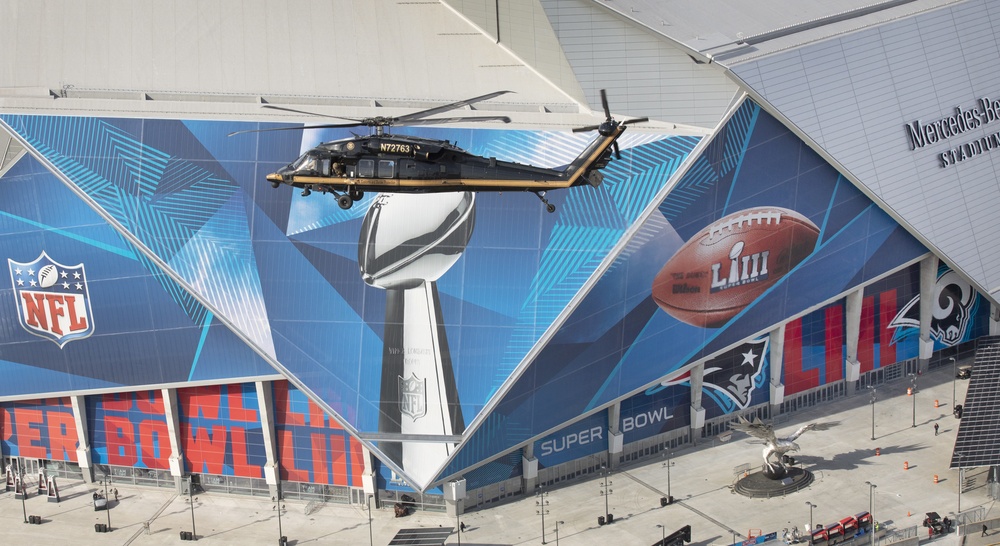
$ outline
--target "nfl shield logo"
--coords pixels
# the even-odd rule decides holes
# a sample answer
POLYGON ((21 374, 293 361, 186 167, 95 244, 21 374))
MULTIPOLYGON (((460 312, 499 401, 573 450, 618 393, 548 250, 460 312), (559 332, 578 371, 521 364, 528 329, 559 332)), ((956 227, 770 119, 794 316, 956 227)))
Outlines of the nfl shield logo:
POLYGON ((29 333, 52 340, 61 348, 68 342, 89 337, 94 331, 90 301, 84 265, 66 266, 53 260, 44 252, 33 262, 23 263, 8 259, 19 322, 29 333))
POLYGON ((417 378, 412 372, 411 377, 407 379, 398 376, 398 382, 400 410, 402 415, 406 415, 415 420, 426 415, 426 380, 417 378))

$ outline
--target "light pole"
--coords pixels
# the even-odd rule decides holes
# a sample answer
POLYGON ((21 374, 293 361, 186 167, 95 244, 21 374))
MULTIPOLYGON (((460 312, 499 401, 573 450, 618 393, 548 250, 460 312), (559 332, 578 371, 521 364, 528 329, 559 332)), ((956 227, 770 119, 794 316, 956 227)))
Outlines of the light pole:
MULTIPOLYGON (((107 516, 107 520, 108 530, 111 531, 112 529, 110 518, 110 502, 108 496, 108 487, 111 481, 110 474, 106 474, 104 479, 101 483, 104 485, 105 493, 105 509, 107 516)), ((22 480, 22 489, 23 487, 23 478, 22 480)))
POLYGON ((870 507, 869 514, 871 515, 872 519, 871 546, 875 546, 875 541, 877 525, 877 519, 874 513, 874 499, 873 494, 874 490, 877 486, 869 481, 864 482, 869 485, 870 493, 870 507))
POLYGON ((196 541, 197 537, 195 523, 194 509, 193 484, 193 478, 190 474, 188 477, 189 500, 188 498, 191 513, 192 529, 192 539, 196 541))
POLYGON ((665 453, 666 461, 665 465, 667 472, 667 495, 668 501, 672 502, 671 490, 670 469, 672 465, 671 458, 672 453, 668 451, 665 453))
POLYGON ((963 485, 962 460, 964 454, 957 452, 955 454, 959 460, 959 471, 958 504, 958 509, 957 513, 961 513, 961 497, 963 485))
POLYGON ((610 524, 611 517, 609 507, 609 496, 614 492, 608 487, 614 483, 609 480, 610 470, 605 465, 604 470, 603 483, 601 493, 605 499, 605 512, 606 522, 610 524))
POLYGON ((877 388, 873 386, 867 386, 870 390, 870 402, 872 410, 872 423, 871 440, 873 441, 876 439, 875 434, 875 405, 877 398, 877 388))
POLYGON ((556 546, 558 546, 559 542, 559 526, 560 524, 564 524, 564 521, 557 521, 556 524, 555 528, 556 540, 556 546))
POLYGON ((370 538, 370 545, 372 546, 374 545, 373 538, 372 522, 371 501, 373 495, 369 494, 366 498, 367 509, 368 513, 369 532, 370 538))
POLYGON ((952 362, 953 366, 953 390, 952 407, 953 411, 957 402, 956 391, 957 369, 957 361, 955 357, 950 357, 950 361, 952 362))
POLYGON ((277 510, 279 530, 279 545, 284 546, 286 542, 282 529, 282 525, 281 516, 285 506, 281 504, 283 499, 282 496, 280 483, 277 489, 277 495, 274 497, 272 497, 272 501, 275 502, 275 509, 277 510))
POLYGON ((665 546, 665 528, 664 526, 660 524, 656 524, 656 528, 657 527, 661 529, 661 541, 659 546, 665 546))
POLYGON ((19 484, 21 500, 22 500, 22 508, 24 516, 24 523, 28 523, 25 500, 27 494, 25 484, 23 468, 21 464, 20 458, 16 459, 17 465, 17 477, 19 484))
POLYGON ((545 507, 549 504, 545 497, 548 495, 548 491, 542 491, 536 494, 536 504, 537 508, 536 513, 541 516, 542 534, 542 544, 546 544, 545 535, 545 526, 544 517, 549 510, 545 507))
POLYGON ((912 408, 912 427, 914 428, 916 427, 915 418, 915 408, 916 386, 916 374, 910 372, 911 382, 911 386, 912 408))
POLYGON ((808 501, 806 501, 806 503, 809 507, 810 509, 809 524, 809 533, 811 534, 813 530, 813 509, 817 507, 818 506, 808 501))

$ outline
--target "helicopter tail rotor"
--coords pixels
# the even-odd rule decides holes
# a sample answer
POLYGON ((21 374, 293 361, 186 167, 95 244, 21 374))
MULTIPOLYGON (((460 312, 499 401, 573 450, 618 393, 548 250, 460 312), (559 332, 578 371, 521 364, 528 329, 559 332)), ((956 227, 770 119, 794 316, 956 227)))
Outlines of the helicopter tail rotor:
MULTIPOLYGON (((611 134, 615 127, 619 125, 626 125, 648 121, 649 117, 635 118, 619 122, 614 119, 611 114, 605 89, 600 89, 600 95, 602 108, 605 114, 606 118, 604 122, 598 125, 585 126, 572 129, 572 132, 587 132, 596 130, 606 136, 611 134)), ((616 159, 621 159, 620 149, 617 140, 612 145, 613 150, 616 159)))

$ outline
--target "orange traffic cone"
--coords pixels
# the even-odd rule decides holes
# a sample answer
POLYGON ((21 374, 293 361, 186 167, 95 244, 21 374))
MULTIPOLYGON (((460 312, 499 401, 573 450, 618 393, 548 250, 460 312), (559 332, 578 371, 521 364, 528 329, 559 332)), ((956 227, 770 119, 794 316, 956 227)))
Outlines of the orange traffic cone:
POLYGON ((908 461, 904 461, 903 469, 906 470, 908 470, 908 461))

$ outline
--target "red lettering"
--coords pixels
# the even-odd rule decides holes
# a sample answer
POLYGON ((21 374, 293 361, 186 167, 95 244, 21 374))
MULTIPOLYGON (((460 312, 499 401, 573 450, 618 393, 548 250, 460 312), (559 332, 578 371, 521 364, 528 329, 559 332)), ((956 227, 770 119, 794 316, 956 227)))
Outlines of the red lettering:
POLYGON ((188 389, 182 389, 178 391, 178 395, 181 407, 184 411, 184 415, 190 418, 200 417, 210 419, 218 419, 221 396, 221 386, 207 386, 188 389))
POLYGON ((362 477, 365 470, 365 455, 363 445, 353 437, 347 436, 350 448, 351 460, 351 481, 348 485, 356 487, 361 487, 363 483, 362 477))
POLYGON ((112 393, 110 394, 105 394, 101 396, 101 407, 106 411, 128 412, 132 404, 130 393, 112 393))
POLYGON ((349 486, 347 445, 345 436, 339 433, 330 434, 331 454, 333 473, 331 484, 349 486))
POLYGON ((15 427, 17 438, 18 456, 28 458, 38 458, 43 459, 47 458, 47 448, 42 444, 41 429, 44 424, 43 411, 23 408, 14 408, 14 415, 15 427))
POLYGON ((64 304, 64 299, 61 295, 55 294, 46 294, 46 298, 51 322, 51 332, 57 335, 62 335, 63 333, 60 327, 57 317, 64 316, 64 306, 59 304, 64 304))
POLYGON ((49 445, 49 459, 56 460, 76 462, 77 458, 76 450, 79 444, 75 426, 75 420, 72 413, 63 411, 50 410, 45 413, 48 427, 49 445))
POLYGON ((7 408, 0 408, 0 429, 2 429, 2 437, 5 442, 9 442, 13 436, 12 416, 7 408))
POLYGON ((310 435, 311 445, 311 453, 313 472, 311 482, 325 484, 330 483, 329 466, 327 460, 327 450, 326 448, 327 436, 319 433, 314 433, 310 435))
POLYGON ((309 471, 296 468, 294 450, 292 431, 284 430, 279 432, 280 460, 280 471, 282 479, 290 481, 303 482, 309 482, 309 471))
POLYGON ((283 409, 283 411, 276 411, 276 420, 278 425, 305 425, 305 415, 292 411, 290 394, 289 389, 290 384, 286 381, 275 381, 273 384, 273 390, 275 401, 275 407, 283 409))
POLYGON ((309 423, 312 428, 324 428, 326 424, 326 414, 319 405, 315 403, 311 399, 308 401, 309 413, 309 423))
POLYGON ((784 380, 786 388, 786 396, 818 386, 818 370, 814 369, 807 371, 803 370, 802 340, 803 326, 801 317, 786 324, 785 329, 784 352, 784 380))
POLYGON ((127 418, 105 415, 104 421, 105 439, 107 450, 108 463, 121 466, 135 466, 137 459, 135 446, 136 442, 133 433, 133 425, 127 418))
POLYGON ((226 452, 226 428, 220 425, 211 426, 211 432, 205 427, 193 427, 182 425, 182 429, 187 429, 183 433, 182 447, 191 472, 215 474, 223 474, 223 468, 226 452))
POLYGON ((844 325, 843 308, 840 304, 828 306, 825 310, 825 348, 826 358, 825 385, 843 379, 843 372, 845 363, 844 346, 844 325))
POLYGON ((249 464, 245 429, 241 427, 231 427, 229 428, 234 475, 242 477, 258 478, 262 477, 262 467, 249 464))
POLYGON ((879 353, 880 360, 879 362, 880 366, 885 366, 893 363, 897 361, 896 347, 892 340, 893 331, 888 327, 897 312, 897 304, 898 298, 896 289, 891 289, 881 293, 879 297, 879 341, 880 349, 879 353))
MULTIPOLYGON (((229 415, 230 419, 238 421, 255 423, 259 421, 257 411, 253 409, 245 409, 243 402, 244 393, 240 386, 227 386, 227 398, 229 409, 229 415)), ((256 396, 255 391, 252 395, 256 396)))
POLYGON ((875 296, 868 296, 863 298, 861 313, 860 322, 857 358, 860 363, 860 372, 863 373, 870 371, 875 368, 875 358, 874 343, 876 335, 875 315, 874 311, 875 305, 875 296))
POLYGON ((135 393, 135 403, 138 410, 143 413, 150 415, 164 415, 165 411, 162 398, 158 391, 139 391, 135 393))
POLYGON ((44 304, 45 294, 41 293, 21 292, 23 303, 23 307, 25 314, 25 322, 30 326, 42 329, 48 331, 48 319, 44 312, 44 304))
POLYGON ((140 450, 141 462, 151 469, 169 469, 169 454, 171 450, 169 440, 169 431, 166 422, 151 419, 140 422, 138 435, 140 450))
POLYGON ((65 303, 67 308, 69 320, 69 328, 71 332, 86 330, 88 325, 86 316, 80 317, 75 308, 77 298, 72 295, 65 298, 65 303))

